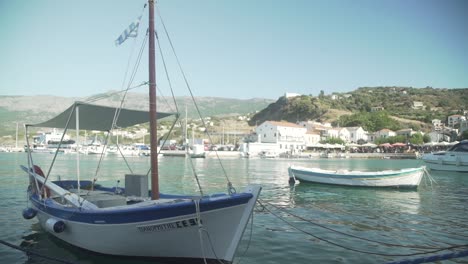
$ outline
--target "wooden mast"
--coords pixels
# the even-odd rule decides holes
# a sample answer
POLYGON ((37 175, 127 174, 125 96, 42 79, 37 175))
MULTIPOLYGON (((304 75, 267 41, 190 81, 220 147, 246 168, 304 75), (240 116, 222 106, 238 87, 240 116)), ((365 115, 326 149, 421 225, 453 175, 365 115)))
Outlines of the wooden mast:
POLYGON ((155 46, 155 38, 154 15, 154 0, 149 0, 149 68, 149 94, 150 128, 151 168, 151 186, 152 200, 156 200, 159 199, 159 183, 158 179, 157 138, 157 125, 156 102, 156 89, 155 46))

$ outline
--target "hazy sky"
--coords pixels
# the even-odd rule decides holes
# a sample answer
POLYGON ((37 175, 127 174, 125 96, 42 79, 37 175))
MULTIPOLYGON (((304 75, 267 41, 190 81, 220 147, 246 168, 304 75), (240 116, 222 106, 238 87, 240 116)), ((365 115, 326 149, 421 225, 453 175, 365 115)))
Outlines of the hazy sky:
MULTIPOLYGON (((261 97, 275 99, 287 92, 318 95, 321 89, 326 93, 351 91, 361 86, 400 86, 450 88, 468 88, 468 1, 443 0, 352 0, 235 0, 158 0, 158 6, 195 96, 207 96, 241 98, 261 97)), ((138 40, 130 39, 120 46, 115 46, 114 41, 130 23, 141 14, 145 0, 82 0, 76 1, 54 0, 20 1, 0 0, 0 95, 32 95, 87 96, 102 92, 121 89, 131 50, 135 59, 147 27, 147 9, 145 10, 138 40)), ((171 54, 165 53, 176 95, 188 95, 171 54)), ((158 63, 158 84, 167 96, 167 83, 162 64, 158 63)), ((147 80, 146 55, 134 83, 138 84, 147 80)), ((163 49, 167 50, 168 45, 158 19, 157 26, 163 49)))

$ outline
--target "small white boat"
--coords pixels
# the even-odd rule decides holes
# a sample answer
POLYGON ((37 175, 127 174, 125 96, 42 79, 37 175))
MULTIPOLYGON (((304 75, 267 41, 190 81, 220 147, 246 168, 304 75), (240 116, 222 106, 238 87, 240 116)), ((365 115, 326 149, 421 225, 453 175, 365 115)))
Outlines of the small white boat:
POLYGON ((388 187, 411 188, 417 188, 420 183, 425 171, 425 166, 414 168, 407 168, 399 170, 369 171, 358 171, 338 170, 334 171, 330 170, 325 170, 317 168, 310 168, 295 166, 290 166, 288 170, 290 178, 294 180, 337 185, 371 187, 388 187))
POLYGON ((206 157, 205 148, 204 150, 204 145, 198 144, 196 144, 192 146, 192 148, 193 150, 189 153, 191 158, 204 158, 206 157))
POLYGON ((275 152, 269 151, 263 151, 259 153, 259 156, 262 158, 269 159, 273 158, 277 158, 278 156, 279 155, 275 152))
POLYGON ((446 151, 436 152, 437 153, 423 154, 422 159, 427 165, 431 170, 450 171, 464 172, 468 172, 468 139, 454 145, 446 151))

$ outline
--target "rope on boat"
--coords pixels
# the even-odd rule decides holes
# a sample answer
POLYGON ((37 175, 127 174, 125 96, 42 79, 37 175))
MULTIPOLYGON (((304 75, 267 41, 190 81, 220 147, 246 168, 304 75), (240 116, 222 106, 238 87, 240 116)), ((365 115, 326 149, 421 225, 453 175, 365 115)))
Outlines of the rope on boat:
POLYGON ((393 262, 389 262, 386 264, 415 264, 433 262, 452 259, 457 258, 467 257, 468 255, 468 250, 464 250, 464 251, 453 252, 445 254, 441 254, 424 257, 414 259, 397 261, 393 262))
MULTIPOLYGON (((284 222, 296 230, 313 237, 316 239, 327 243, 347 250, 365 254, 382 256, 389 257, 405 257, 428 254, 434 253, 447 250, 451 250, 459 248, 468 248, 468 244, 462 245, 456 245, 442 248, 438 248, 415 246, 396 245, 388 243, 375 241, 362 238, 349 234, 348 234, 314 223, 313 224, 337 233, 344 234, 354 237, 388 246, 396 246, 409 248, 422 249, 433 249, 428 251, 405 254, 390 254, 384 253, 374 252, 352 248, 341 244, 336 243, 327 239, 317 236, 310 232, 304 230, 294 225, 276 213, 267 208, 262 202, 261 200, 257 200, 266 212, 267 211, 280 220, 284 222)), ((297 217, 297 216, 287 211, 277 207, 271 204, 272 203, 264 202, 269 205, 270 205, 279 210, 292 216, 297 217)), ((308 221, 302 218, 298 218, 309 223, 313 223, 310 221, 308 221)))
POLYGON ((24 252, 28 257, 30 256, 34 256, 42 258, 48 260, 54 261, 59 263, 70 264, 75 264, 74 262, 66 261, 68 260, 63 260, 58 258, 52 257, 42 254, 36 252, 13 244, 7 242, 3 240, 0 240, 0 244, 2 244, 11 248, 24 252))
POLYGON ((200 201, 201 197, 198 199, 193 199, 195 205, 196 213, 198 228, 200 243, 201 248, 204 262, 206 264, 208 264, 204 248, 203 237, 203 232, 205 232, 207 236, 209 244, 214 255, 216 259, 220 264, 224 264, 225 263, 221 260, 220 260, 215 251, 208 231, 204 228, 202 223, 201 216, 200 201))
POLYGON ((202 252, 204 263, 207 264, 206 255, 204 249, 203 236, 202 232, 203 226, 201 222, 200 201, 200 199, 196 199, 192 200, 194 201, 196 212, 196 218, 197 220, 199 237, 201 250, 202 252))

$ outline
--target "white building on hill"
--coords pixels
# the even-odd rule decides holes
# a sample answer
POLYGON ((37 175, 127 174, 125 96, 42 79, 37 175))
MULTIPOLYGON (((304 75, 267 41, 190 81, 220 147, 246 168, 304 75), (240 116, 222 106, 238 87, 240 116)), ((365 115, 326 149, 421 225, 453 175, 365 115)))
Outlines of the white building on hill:
POLYGON ((452 115, 448 117, 448 122, 447 122, 449 127, 453 127, 457 124, 461 123, 461 122, 466 120, 466 117, 462 115, 456 114, 457 115, 452 115))

